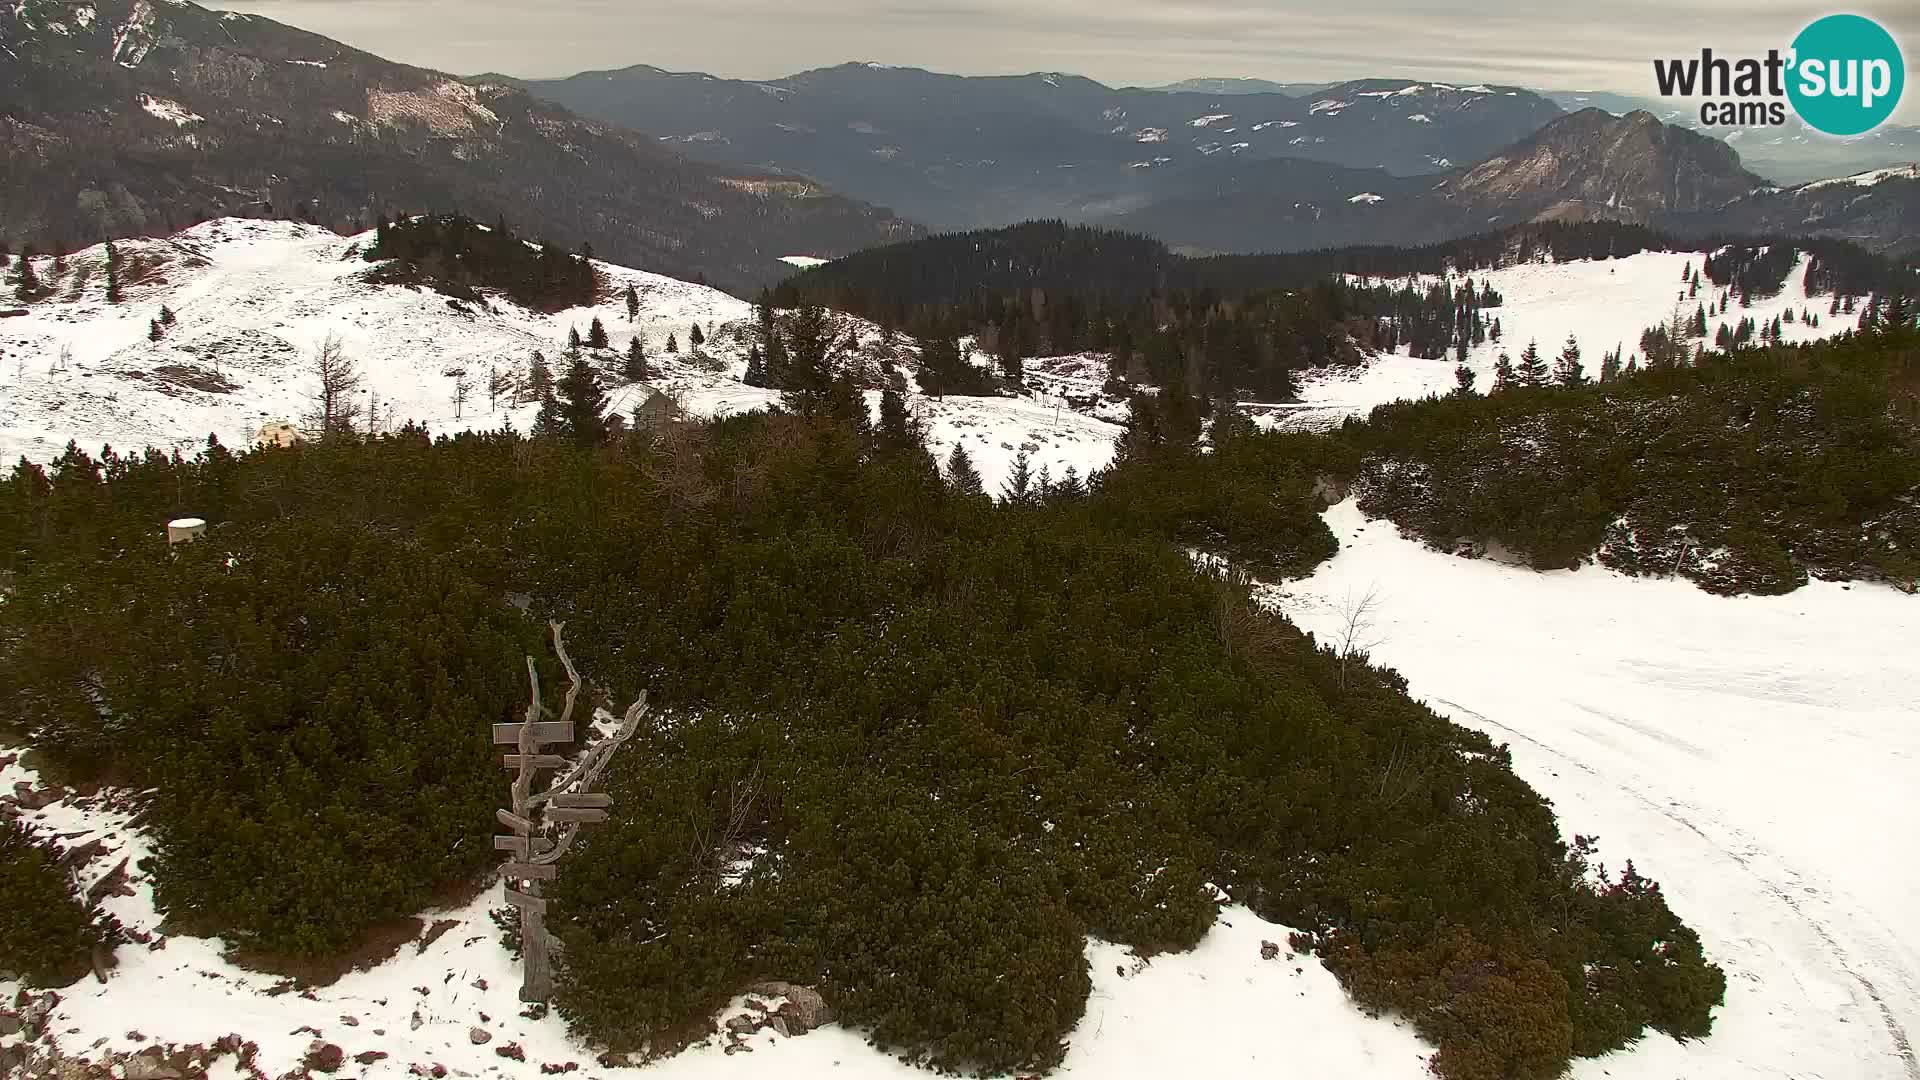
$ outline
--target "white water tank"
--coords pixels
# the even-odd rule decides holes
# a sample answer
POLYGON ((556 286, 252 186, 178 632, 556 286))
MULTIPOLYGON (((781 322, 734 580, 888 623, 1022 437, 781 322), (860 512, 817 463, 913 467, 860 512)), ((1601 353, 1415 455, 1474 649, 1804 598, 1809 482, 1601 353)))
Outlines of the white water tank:
POLYGON ((207 530, 207 524, 204 519, 190 517, 172 520, 167 525, 167 534, 169 545, 190 542, 203 536, 207 530))

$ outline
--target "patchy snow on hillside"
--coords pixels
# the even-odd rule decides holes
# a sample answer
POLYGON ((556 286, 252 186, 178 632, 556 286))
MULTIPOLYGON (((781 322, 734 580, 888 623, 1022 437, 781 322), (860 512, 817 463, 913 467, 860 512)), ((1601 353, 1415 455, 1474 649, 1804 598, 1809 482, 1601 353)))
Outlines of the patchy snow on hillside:
POLYGON ((1911 689, 1920 679, 1920 600, 1880 586, 1815 582, 1786 596, 1724 598, 1681 580, 1631 579, 1597 567, 1546 573, 1434 552, 1346 502, 1326 512, 1341 552, 1309 578, 1268 590, 1270 602, 1323 640, 1337 637, 1349 604, 1373 593, 1372 658, 1403 673, 1413 694, 1453 720, 1511 746, 1516 772, 1554 802, 1564 834, 1598 835, 1602 859, 1616 872, 1628 860, 1654 880, 1728 975, 1728 994, 1709 1039, 1684 1044, 1653 1034, 1627 1053, 1574 1064, 1574 1078, 1832 1078, 1908 1080, 1920 1075, 1913 1038, 1920 1033, 1920 935, 1911 916, 1920 890, 1920 865, 1893 854, 1920 826, 1920 736, 1911 689))
MULTIPOLYGON (((1484 318, 1501 322, 1502 338, 1469 348, 1467 364, 1476 374, 1476 389, 1484 393, 1491 385, 1497 356, 1504 351, 1515 361, 1531 340, 1549 362, 1558 356, 1570 334, 1577 341, 1588 376, 1596 377, 1603 353, 1623 346, 1627 358, 1636 355, 1642 330, 1669 321, 1678 303, 1684 316, 1722 293, 1703 276, 1700 295, 1687 300, 1682 271, 1702 268, 1707 252, 1644 252, 1618 259, 1527 264, 1451 277, 1457 288, 1469 277, 1478 289, 1488 283, 1503 297, 1503 307, 1483 309, 1484 318)), ((1451 353, 1443 360, 1413 358, 1404 346, 1396 353, 1377 357, 1361 369, 1335 368, 1307 374, 1301 381, 1300 405, 1261 408, 1259 418, 1264 425, 1322 431, 1389 401, 1441 395, 1454 390, 1456 361, 1451 353)), ((1828 315, 1831 296, 1807 296, 1803 277, 1810 257, 1803 254, 1777 297, 1754 298, 1750 309, 1733 302, 1724 314, 1708 317, 1708 347, 1719 327, 1751 316, 1757 324, 1793 310, 1797 321, 1783 325, 1782 340, 1791 343, 1819 340, 1857 327, 1860 315, 1828 315), (1818 315, 1821 325, 1811 328, 1796 318, 1803 309, 1818 315)), ((1410 279, 1421 290, 1439 279, 1427 276, 1410 279)))
POLYGON ((162 120, 173 122, 178 126, 184 127, 190 124, 204 122, 203 117, 174 102, 142 94, 139 99, 142 109, 151 115, 162 120))
POLYGON ((779 261, 802 269, 809 268, 826 264, 829 260, 813 256, 795 255, 781 256, 779 261))
POLYGON ((1920 163, 1910 163, 1902 165, 1868 171, 1843 177, 1813 181, 1791 190, 1804 191, 1842 185, 1863 186, 1873 186, 1889 180, 1911 180, 1920 179, 1920 163))
MULTIPOLYGON (((489 372, 524 374, 536 349, 558 373, 571 329, 585 335, 596 316, 608 330, 612 349, 591 358, 614 367, 636 333, 642 335, 655 376, 647 385, 614 385, 610 404, 625 413, 655 390, 666 393, 697 417, 769 408, 780 395, 742 383, 754 316, 751 304, 714 289, 600 262, 606 288, 598 305, 544 314, 498 299, 482 304, 459 301, 424 288, 368 284, 362 252, 372 236, 345 237, 300 223, 222 218, 160 240, 128 240, 116 245, 127 265, 123 304, 106 304, 103 246, 69 255, 66 276, 55 281, 50 258, 36 261, 36 270, 56 291, 22 316, 0 319, 0 461, 53 459, 73 439, 91 454, 107 443, 123 454, 150 446, 192 454, 212 433, 229 446, 251 446, 265 425, 299 421, 311 407, 311 358, 324 339, 335 336, 363 371, 368 405, 377 402, 387 429, 415 419, 435 433, 531 427, 536 404, 488 400, 489 372), (156 342, 148 335, 164 304, 177 320, 156 342), (639 319, 630 324, 623 297, 630 284, 640 300, 639 319), (707 341, 696 351, 689 341, 695 323, 707 341), (456 407, 456 387, 463 377, 469 386, 464 402, 456 407), (665 351, 670 335, 680 351, 665 351)), ((1046 397, 929 398, 915 393, 912 401, 942 454, 964 436, 988 489, 998 491, 1019 448, 1029 447, 1034 471, 1105 466, 1125 413, 1080 417, 1046 397)), ((842 316, 840 332, 863 363, 884 355, 910 367, 917 363, 917 345, 903 338, 888 344, 871 324, 842 316)), ((1099 385, 1069 379, 1055 394, 1096 399, 1099 385)), ((1037 387, 1052 385, 1041 361, 1037 387)))

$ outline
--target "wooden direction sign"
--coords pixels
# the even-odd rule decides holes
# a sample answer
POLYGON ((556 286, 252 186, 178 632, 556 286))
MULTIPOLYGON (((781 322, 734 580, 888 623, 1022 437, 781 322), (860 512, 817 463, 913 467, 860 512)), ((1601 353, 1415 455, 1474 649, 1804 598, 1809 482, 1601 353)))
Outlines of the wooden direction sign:
POLYGON ((541 882, 557 880, 558 862, 577 838, 581 826, 607 821, 613 797, 592 790, 615 751, 633 735, 647 711, 647 695, 643 694, 629 707, 618 729, 581 750, 570 771, 567 757, 538 751, 546 745, 574 742, 573 711, 584 684, 566 650, 559 621, 549 623, 554 648, 569 680, 560 717, 550 722, 535 718, 553 714, 542 706, 538 672, 533 657, 526 658, 530 695, 524 724, 490 724, 493 744, 504 749, 500 763, 517 774, 511 784, 511 808, 496 811, 497 820, 513 834, 493 836, 493 847, 508 856, 501 870, 506 901, 520 910, 523 980, 519 995, 523 1001, 546 1002, 552 988, 550 950, 554 945, 543 924, 548 901, 541 897, 541 882), (534 774, 539 770, 565 770, 557 777, 539 778, 534 774))
POLYGON ((505 891, 505 899, 511 905, 524 911, 543 915, 547 909, 547 901, 539 897, 520 892, 509 887, 505 891))
MULTIPOLYGON (((572 722, 542 721, 532 724, 535 744, 554 743, 569 743, 574 740, 572 722)), ((520 723, 492 724, 494 744, 518 747, 524 724, 520 723)))
POLYGON ((509 862, 502 867, 502 876, 510 880, 536 881, 557 879, 559 868, 555 865, 543 865, 520 862, 509 862))
POLYGON ((554 841, 549 839, 519 835, 495 835, 494 840, 494 847, 498 850, 509 852, 524 860, 528 855, 530 849, 532 854, 542 854, 554 848, 554 841))

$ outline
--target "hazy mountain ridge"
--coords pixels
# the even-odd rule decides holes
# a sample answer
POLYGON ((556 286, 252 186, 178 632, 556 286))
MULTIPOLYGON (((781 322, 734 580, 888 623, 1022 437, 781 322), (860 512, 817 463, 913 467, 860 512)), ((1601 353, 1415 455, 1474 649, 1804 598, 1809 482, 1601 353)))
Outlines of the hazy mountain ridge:
POLYGON ((1437 173, 1483 156, 1534 130, 1560 110, 1545 98, 1514 88, 1371 79, 1337 84, 1304 98, 1269 92, 1227 94, 1111 87, 1060 72, 974 78, 860 62, 807 71, 782 79, 755 82, 641 66, 524 83, 533 92, 591 116, 654 132, 691 155, 805 175, 940 227, 966 227, 1040 217, 1082 218, 1140 205, 1164 193, 1168 173, 1192 190, 1204 190, 1246 161, 1288 157, 1403 174, 1437 173))
POLYGON ((465 83, 445 74, 399 64, 258 16, 216 12, 186 2, 24 0, 0 9, 0 45, 15 59, 0 72, 0 179, 11 196, 0 209, 0 238, 14 245, 73 246, 111 236, 161 233, 222 214, 298 214, 340 229, 365 224, 377 213, 457 208, 485 219, 502 216, 569 246, 591 243, 620 260, 743 289, 780 275, 782 254, 833 254, 917 233, 891 214, 770 173, 691 162, 642 135, 573 115, 502 83, 465 83))
POLYGON ((1637 112, 1618 118, 1595 107, 1559 118, 1478 163, 1444 177, 1406 178, 1358 171, 1282 169, 1273 161, 1259 183, 1217 183, 1205 190, 1170 190, 1148 203, 1099 216, 1096 223, 1153 235, 1180 249, 1198 252, 1254 253, 1369 244, 1433 243, 1508 225, 1545 220, 1606 220, 1649 225, 1687 235, 1815 236, 1848 240, 1873 251, 1897 255, 1920 248, 1920 176, 1910 169, 1881 170, 1856 178, 1824 180, 1780 190, 1745 168, 1731 145, 1637 112))

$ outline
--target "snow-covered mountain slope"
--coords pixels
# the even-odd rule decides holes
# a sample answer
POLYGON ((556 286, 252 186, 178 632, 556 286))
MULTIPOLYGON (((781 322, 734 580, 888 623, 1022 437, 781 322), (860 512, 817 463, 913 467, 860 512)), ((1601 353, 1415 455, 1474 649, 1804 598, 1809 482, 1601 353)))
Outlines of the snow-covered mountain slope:
MULTIPOLYGON (((572 329, 585 334, 594 318, 601 319, 618 354, 640 333, 657 376, 648 386, 619 386, 610 394, 614 408, 627 411, 653 389, 668 393, 698 416, 766 407, 779 395, 743 384, 752 306, 724 292, 601 262, 607 288, 599 305, 547 314, 502 301, 468 304, 422 288, 368 284, 362 252, 371 239, 284 221, 219 218, 164 239, 125 241, 116 246, 127 267, 121 304, 107 304, 104 246, 67 256, 62 274, 45 258, 34 265, 55 296, 0 322, 0 460, 50 460, 72 439, 93 453, 106 443, 123 453, 153 446, 190 452, 212 433, 231 446, 251 444, 265 425, 298 421, 311 407, 313 353, 331 334, 359 364, 369 395, 391 427, 415 419, 437 434, 507 425, 527 431, 537 407, 486 393, 491 371, 524 375, 536 349, 557 367, 572 329), (150 340, 150 326, 165 305, 176 319, 159 340, 150 340), (630 284, 640 299, 639 319, 630 323, 622 295, 630 284), (688 340, 696 323, 707 341, 696 351, 688 340), (464 403, 455 404, 462 373, 469 387, 464 403), (681 351, 664 351, 671 335, 681 351)), ((1108 463, 1117 425, 1055 408, 1041 394, 1031 399, 914 397, 914 404, 942 456, 963 435, 988 486, 997 489, 1019 448, 1030 448, 1033 469, 1085 471, 1108 463)), ((855 319, 841 323, 862 363, 890 358, 911 370, 918 348, 855 319)))
MULTIPOLYGON (((1486 282, 1503 296, 1504 306, 1484 310, 1484 316, 1501 322, 1502 340, 1470 347, 1466 364, 1476 372, 1476 389, 1484 393, 1492 384, 1494 365, 1503 351, 1516 360, 1531 340, 1549 362, 1559 354, 1570 334, 1577 341, 1589 378, 1597 375, 1603 353, 1621 347, 1629 358, 1636 354, 1642 330, 1671 320, 1677 302, 1684 316, 1721 293, 1703 277, 1699 296, 1687 299, 1683 272, 1701 268, 1709 252, 1648 252, 1617 259, 1529 263, 1454 277, 1456 286, 1469 276, 1477 286, 1486 282)), ((1396 353, 1379 356, 1363 367, 1328 369, 1303 378, 1299 404, 1257 407, 1261 423, 1295 429, 1323 430, 1386 402, 1445 394, 1455 389, 1457 360, 1450 354, 1444 359, 1414 358, 1405 345, 1396 353)), ((1819 340, 1858 327, 1859 314, 1829 315, 1830 296, 1808 296, 1804 280, 1808 256, 1803 255, 1778 296, 1754 299, 1749 309, 1733 303, 1725 313, 1708 317, 1708 346, 1721 325, 1731 326, 1750 316, 1757 325, 1793 310, 1796 321, 1783 325, 1782 340, 1791 343, 1819 340), (1817 328, 1798 321, 1803 310, 1819 316, 1817 328)), ((1438 279, 1417 277, 1412 283, 1421 290, 1438 279)))
POLYGON ((1602 857, 1632 853, 1637 869, 1654 879, 1729 978, 1711 1037, 1684 1044, 1653 1035, 1628 1053, 1574 1063, 1574 1077, 1912 1079, 1920 1074, 1920 936, 1912 918, 1920 868, 1888 846, 1920 829, 1920 740, 1910 688, 1920 679, 1920 600, 1877 586, 1817 582, 1781 597, 1716 598, 1681 580, 1630 579, 1597 567, 1546 573, 1435 553, 1385 521, 1367 521, 1350 501, 1326 513, 1341 552, 1311 577, 1270 592, 1277 607, 1307 630, 1338 638, 1349 605, 1372 593, 1371 658, 1403 673, 1413 694, 1456 722, 1510 745, 1516 772, 1555 803, 1563 831, 1600 836, 1602 857))

